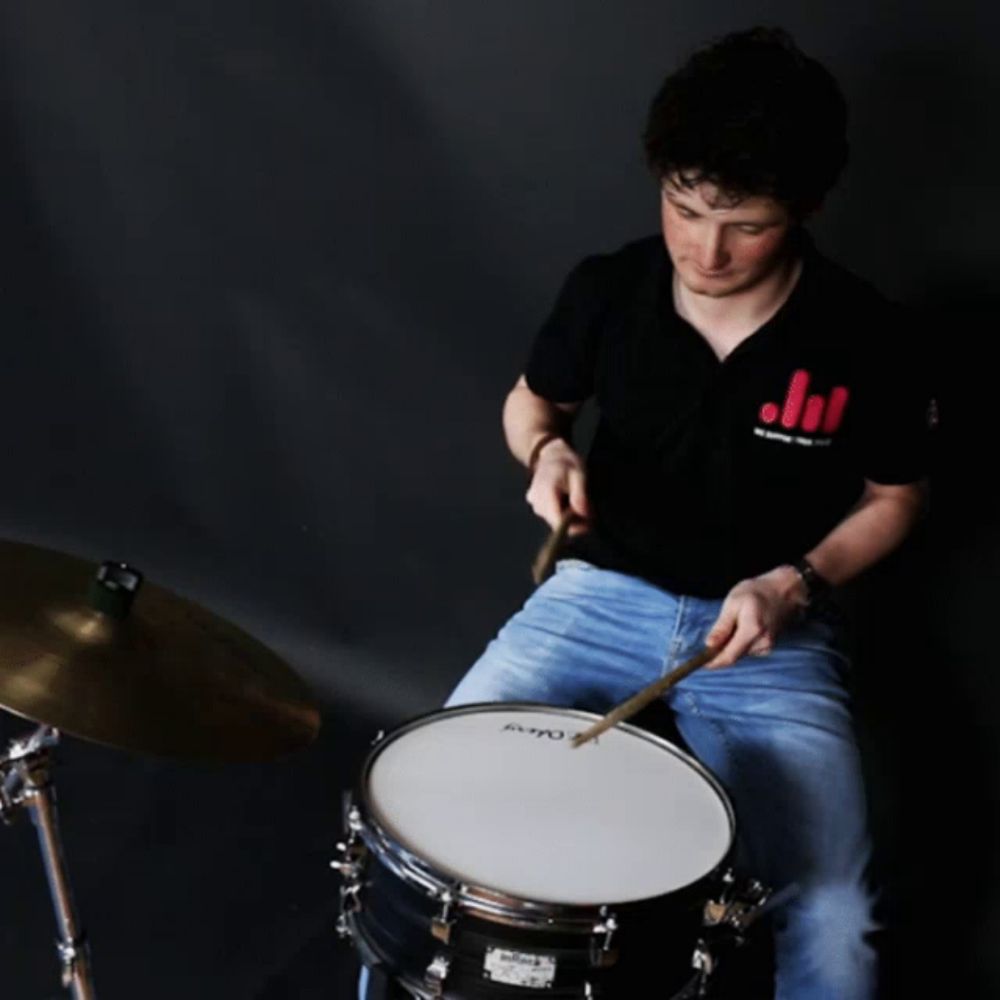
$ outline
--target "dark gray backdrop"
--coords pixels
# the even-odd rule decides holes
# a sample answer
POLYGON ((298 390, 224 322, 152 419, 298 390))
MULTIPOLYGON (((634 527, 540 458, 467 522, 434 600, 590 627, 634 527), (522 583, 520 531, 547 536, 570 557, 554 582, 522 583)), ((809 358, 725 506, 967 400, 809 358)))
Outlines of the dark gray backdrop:
MULTIPOLYGON (((502 619, 527 595, 527 567, 542 533, 523 503, 524 482, 503 448, 498 409, 566 269, 584 253, 610 248, 656 227, 656 192, 641 166, 638 138, 648 99, 666 69, 710 36, 758 22, 783 24, 839 77, 852 107, 852 165, 813 229, 822 248, 928 317, 942 414, 933 515, 909 548, 855 587, 858 707, 893 932, 886 936, 891 995, 952 975, 974 996, 996 994, 998 744, 993 612, 997 539, 991 444, 997 207, 995 17, 988 5, 753 2, 410 2, 10 0, 0 9, 2 290, 3 534, 92 558, 128 558, 154 579, 234 620, 281 651, 312 683, 329 716, 320 745, 294 761, 258 768, 189 768, 67 743, 59 779, 74 877, 94 941, 103 996, 305 997, 305 965, 320 979, 349 965, 325 950, 334 884, 324 866, 336 834, 336 798, 374 728, 435 707, 502 619)), ((0 833, 0 994, 21 997, 55 995, 49 914, 27 827, 0 833)))

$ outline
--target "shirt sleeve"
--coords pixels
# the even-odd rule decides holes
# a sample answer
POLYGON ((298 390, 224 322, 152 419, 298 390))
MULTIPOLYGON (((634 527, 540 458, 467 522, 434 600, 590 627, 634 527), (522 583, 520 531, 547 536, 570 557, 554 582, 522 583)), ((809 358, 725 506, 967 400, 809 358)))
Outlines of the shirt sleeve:
POLYGON ((601 326, 606 311, 607 291, 603 275, 602 258, 594 256, 583 259, 568 275, 555 302, 553 309, 537 334, 524 370, 527 385, 535 393, 553 402, 580 402, 593 395, 601 326))
POLYGON ((894 305, 889 307, 878 336, 872 334, 863 373, 859 381, 858 426, 862 471, 865 478, 881 484, 897 485, 915 482, 928 475, 931 467, 931 438, 936 416, 924 331, 914 312, 894 305))

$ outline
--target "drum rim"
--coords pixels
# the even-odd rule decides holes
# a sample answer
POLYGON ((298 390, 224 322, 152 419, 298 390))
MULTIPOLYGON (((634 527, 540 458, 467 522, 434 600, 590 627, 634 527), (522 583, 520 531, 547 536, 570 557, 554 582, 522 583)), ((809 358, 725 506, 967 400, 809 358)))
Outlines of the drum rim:
MULTIPOLYGON (((581 914, 580 920, 589 923, 592 915, 610 907, 629 906, 685 893, 709 879, 725 865, 733 850, 736 834, 735 811, 729 796, 717 778, 699 761, 667 739, 629 723, 618 723, 615 727, 652 744, 686 763, 710 785, 723 805, 730 829, 727 847, 717 864, 697 878, 670 892, 625 901, 609 900, 590 905, 544 901, 515 896, 501 890, 454 877, 429 863, 393 837, 376 818, 369 794, 371 769, 383 751, 401 737, 438 719, 470 714, 486 714, 492 712, 551 712, 589 724, 604 717, 591 711, 536 702, 519 701, 515 702, 479 702, 435 710, 412 718, 380 737, 365 757, 357 789, 357 799, 363 807, 362 837, 386 867, 403 880, 439 899, 448 893, 456 904, 485 915, 490 919, 524 923, 528 913, 548 922, 555 915, 573 912, 581 914)), ((527 924, 534 923, 529 915, 527 924)))

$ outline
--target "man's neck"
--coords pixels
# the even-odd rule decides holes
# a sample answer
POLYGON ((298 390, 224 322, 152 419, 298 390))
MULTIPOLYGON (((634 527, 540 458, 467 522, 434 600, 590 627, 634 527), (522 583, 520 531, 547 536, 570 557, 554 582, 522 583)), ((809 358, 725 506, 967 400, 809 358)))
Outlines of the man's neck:
POLYGON ((676 312, 702 334, 720 357, 724 357, 741 342, 770 320, 787 300, 796 285, 802 270, 802 257, 796 253, 788 256, 765 278, 750 288, 730 295, 714 297, 694 292, 681 282, 675 272, 673 276, 673 297, 676 312))

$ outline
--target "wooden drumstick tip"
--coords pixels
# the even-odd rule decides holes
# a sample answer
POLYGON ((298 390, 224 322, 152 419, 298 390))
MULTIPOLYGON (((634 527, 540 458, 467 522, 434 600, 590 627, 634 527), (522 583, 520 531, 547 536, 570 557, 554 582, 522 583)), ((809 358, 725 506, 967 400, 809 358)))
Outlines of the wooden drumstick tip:
POLYGON ((619 723, 626 721, 662 695, 677 683, 711 660, 718 654, 720 647, 706 647, 662 678, 648 685, 633 696, 615 707, 603 717, 583 732, 575 735, 570 743, 573 749, 580 747, 619 723))

